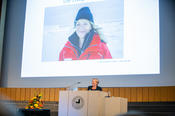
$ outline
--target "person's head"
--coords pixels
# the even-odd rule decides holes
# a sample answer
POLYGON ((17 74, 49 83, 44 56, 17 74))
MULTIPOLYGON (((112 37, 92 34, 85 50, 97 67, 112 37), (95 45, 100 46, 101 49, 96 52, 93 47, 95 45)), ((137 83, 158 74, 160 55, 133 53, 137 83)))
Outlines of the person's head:
POLYGON ((98 86, 99 82, 100 81, 96 78, 93 78, 92 81, 92 86, 98 86))
POLYGON ((90 30, 94 27, 92 26, 94 22, 92 13, 91 12, 89 8, 90 7, 84 7, 82 8, 78 11, 78 12, 74 22, 75 27, 77 35, 81 38, 83 38, 87 35, 86 34, 90 32, 90 30))

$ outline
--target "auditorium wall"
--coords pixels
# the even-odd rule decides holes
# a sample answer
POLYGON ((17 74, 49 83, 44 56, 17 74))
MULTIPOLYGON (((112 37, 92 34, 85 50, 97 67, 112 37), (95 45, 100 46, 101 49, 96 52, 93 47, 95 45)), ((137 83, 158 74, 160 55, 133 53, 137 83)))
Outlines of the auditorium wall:
MULTIPOLYGON (((175 102, 175 86, 170 86, 172 87, 128 87, 110 88, 103 88, 103 91, 108 92, 110 92, 111 97, 112 96, 119 97, 123 97, 128 99, 128 102, 175 102)), ((58 102, 59 100, 59 91, 63 91, 67 89, 65 88, 0 88, 0 94, 1 94, 8 97, 5 98, 12 100, 13 101, 28 101, 32 98, 38 94, 42 94, 42 97, 43 101, 54 101, 58 102)), ((87 90, 87 88, 79 88, 80 91, 85 90, 87 90)))
MULTIPOLYGON (((4 38, 2 68, 2 83, 1 87, 16 88, 28 88, 32 87, 39 88, 64 88, 69 86, 77 82, 81 82, 78 87, 86 87, 91 84, 91 79, 95 76, 85 76, 63 77, 45 77, 21 78, 22 53, 23 45, 24 20, 25 18, 25 0, 9 0, 7 3, 7 8, 6 21, 4 38)), ((175 58, 175 54, 174 50, 175 48, 174 44, 175 42, 175 38, 174 40, 175 35, 174 31, 175 25, 174 0, 160 0, 160 58, 160 74, 154 75, 107 75, 97 76, 100 81, 100 86, 105 87, 148 87, 171 86, 175 86, 175 64, 174 60, 175 58)))

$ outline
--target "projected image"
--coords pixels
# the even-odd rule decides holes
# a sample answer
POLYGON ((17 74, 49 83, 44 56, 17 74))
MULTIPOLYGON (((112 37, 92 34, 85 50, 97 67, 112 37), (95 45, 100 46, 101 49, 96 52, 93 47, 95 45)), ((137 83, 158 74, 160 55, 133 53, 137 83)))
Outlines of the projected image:
POLYGON ((42 57, 42 61, 62 61, 79 60, 102 59, 112 59, 123 58, 123 48, 124 42, 123 44, 124 22, 123 24, 124 18, 124 0, 111 0, 111 2, 103 1, 92 3, 82 3, 78 5, 60 6, 49 7, 45 8, 44 19, 44 32, 43 36, 42 57))
POLYGON ((143 1, 135 0, 27 0, 26 7, 24 33, 23 47, 22 60, 21 77, 53 77, 76 76, 122 75, 145 74, 159 74, 160 70, 159 31, 159 0, 141 0, 143 1))

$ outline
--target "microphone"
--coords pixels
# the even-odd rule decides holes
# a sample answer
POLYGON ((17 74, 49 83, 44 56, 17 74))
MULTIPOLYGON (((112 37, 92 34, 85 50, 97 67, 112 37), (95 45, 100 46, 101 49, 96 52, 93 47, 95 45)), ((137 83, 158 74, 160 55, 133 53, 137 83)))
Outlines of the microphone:
POLYGON ((78 82, 74 83, 66 88, 68 89, 66 90, 70 90, 74 91, 78 90, 78 89, 77 85, 81 83, 82 82, 78 82))
POLYGON ((108 91, 108 95, 104 97, 108 97, 106 98, 111 97, 111 95, 110 91, 108 91))

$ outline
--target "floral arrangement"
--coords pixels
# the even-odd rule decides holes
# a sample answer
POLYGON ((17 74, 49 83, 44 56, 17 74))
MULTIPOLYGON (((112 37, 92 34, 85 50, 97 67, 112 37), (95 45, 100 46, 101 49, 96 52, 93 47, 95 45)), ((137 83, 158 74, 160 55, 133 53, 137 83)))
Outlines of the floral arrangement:
POLYGON ((32 98, 29 102, 27 106, 26 105, 25 109, 42 109, 43 107, 43 101, 41 100, 42 96, 40 93, 38 96, 37 94, 37 96, 32 98))

